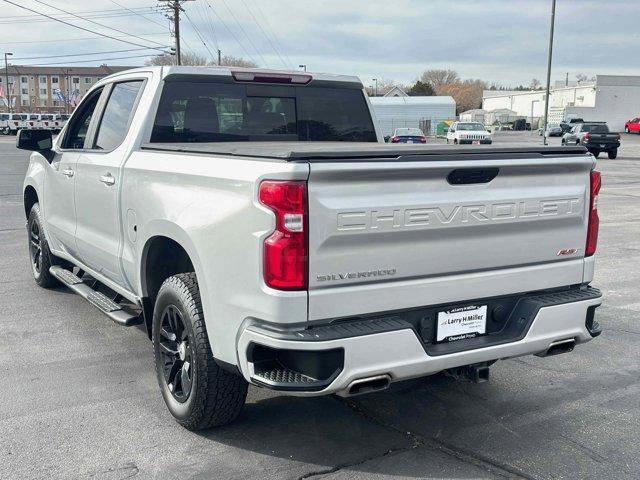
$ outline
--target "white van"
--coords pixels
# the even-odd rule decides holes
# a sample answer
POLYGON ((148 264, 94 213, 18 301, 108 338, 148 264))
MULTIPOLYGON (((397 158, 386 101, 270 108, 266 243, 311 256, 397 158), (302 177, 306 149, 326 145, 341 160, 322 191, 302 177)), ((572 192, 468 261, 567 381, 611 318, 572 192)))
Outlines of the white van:
POLYGON ((25 128, 27 122, 28 116, 27 114, 9 114, 8 125, 8 133, 12 134, 16 134, 21 129, 25 128))
POLYGON ((0 113, 0 131, 3 135, 8 133, 8 122, 10 115, 11 114, 5 113, 0 113))
POLYGON ((57 132, 61 131, 62 129, 65 125, 70 116, 69 114, 56 114, 54 115, 53 126, 53 130, 57 132))
POLYGON ((52 114, 43 114, 41 115, 40 116, 40 128, 46 129, 49 130, 53 130, 54 128, 54 115, 52 114))
POLYGON ((23 128, 24 128, 28 130, 41 128, 41 115, 39 114, 27 114, 27 119, 23 128))

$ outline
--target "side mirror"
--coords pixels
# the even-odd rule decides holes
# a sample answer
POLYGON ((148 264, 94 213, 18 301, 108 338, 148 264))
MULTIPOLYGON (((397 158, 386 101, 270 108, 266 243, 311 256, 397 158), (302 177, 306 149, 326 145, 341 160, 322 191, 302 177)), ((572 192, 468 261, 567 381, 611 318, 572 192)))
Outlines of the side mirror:
POLYGON ((26 150, 40 152, 48 151, 52 149, 52 135, 50 130, 38 129, 30 130, 20 129, 16 138, 16 148, 26 150))

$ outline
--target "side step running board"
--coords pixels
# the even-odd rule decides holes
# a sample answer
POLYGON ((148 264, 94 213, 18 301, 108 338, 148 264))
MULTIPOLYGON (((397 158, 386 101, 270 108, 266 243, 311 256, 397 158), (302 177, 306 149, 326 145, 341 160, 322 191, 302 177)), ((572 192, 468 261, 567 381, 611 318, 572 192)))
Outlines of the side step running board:
POLYGON ((120 305, 116 303, 105 295, 93 289, 83 282, 83 280, 70 271, 59 266, 52 266, 49 270, 51 274, 67 287, 85 299, 101 311, 117 324, 124 326, 130 326, 142 323, 141 316, 127 311, 120 305))

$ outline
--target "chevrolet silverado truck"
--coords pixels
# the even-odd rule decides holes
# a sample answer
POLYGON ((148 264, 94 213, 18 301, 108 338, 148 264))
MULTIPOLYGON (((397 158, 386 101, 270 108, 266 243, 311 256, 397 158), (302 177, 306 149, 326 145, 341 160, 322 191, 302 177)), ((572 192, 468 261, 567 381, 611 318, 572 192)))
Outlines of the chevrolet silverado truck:
POLYGON ((23 189, 31 268, 36 284, 45 288, 63 286, 73 290, 121 326, 141 325, 152 341, 158 384, 169 411, 186 429, 199 429, 230 423, 242 409, 249 384, 293 395, 355 395, 382 390, 394 382, 444 371, 465 380, 487 380, 489 366, 498 360, 534 354, 544 356, 568 352, 598 335, 602 331, 594 316, 602 294, 592 286, 599 220, 596 204, 601 181, 593 157, 582 147, 505 148, 385 144, 360 81, 356 77, 246 69, 173 67, 143 67, 102 78, 86 95, 54 142, 49 130, 20 130, 16 146, 32 151, 23 189))

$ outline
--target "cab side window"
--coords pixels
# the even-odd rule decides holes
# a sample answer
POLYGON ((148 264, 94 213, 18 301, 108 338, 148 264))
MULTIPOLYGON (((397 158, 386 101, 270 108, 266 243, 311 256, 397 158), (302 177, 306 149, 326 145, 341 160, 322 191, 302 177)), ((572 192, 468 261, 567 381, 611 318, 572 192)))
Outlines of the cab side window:
POLYGON ((62 149, 81 149, 85 148, 85 143, 90 124, 96 108, 99 99, 103 89, 100 89, 95 91, 81 103, 77 110, 74 114, 71 119, 62 143, 62 149))

